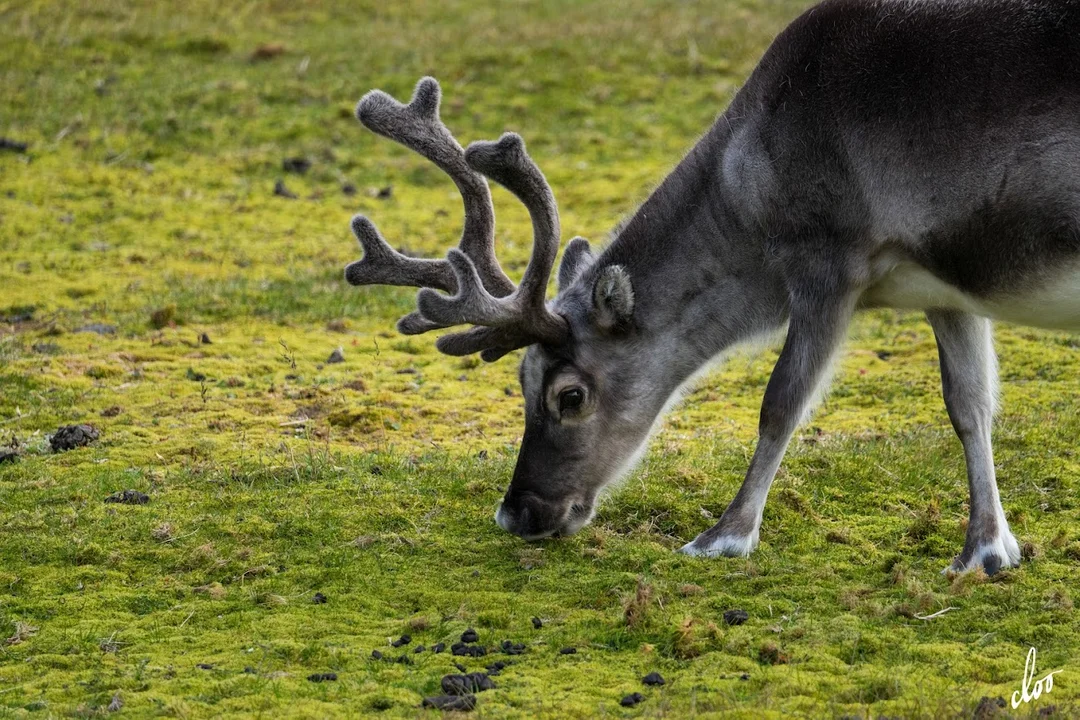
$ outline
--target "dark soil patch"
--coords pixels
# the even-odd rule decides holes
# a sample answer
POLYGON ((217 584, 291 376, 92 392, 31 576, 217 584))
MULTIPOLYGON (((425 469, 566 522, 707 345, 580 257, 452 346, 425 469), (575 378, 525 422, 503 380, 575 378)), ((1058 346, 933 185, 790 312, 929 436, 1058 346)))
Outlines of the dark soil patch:
POLYGON ((541 619, 537 617, 533 617, 531 620, 533 627, 538 630, 543 627, 543 623, 541 619))
POLYGON ((4 137, 0 137, 0 150, 10 151, 20 153, 25 153, 29 146, 28 143, 18 141, 4 137))
POLYGON ((633 707, 645 700, 645 697, 639 693, 635 692, 622 698, 620 705, 627 707, 633 707))
POLYGON ((328 602, 327 596, 320 592, 318 592, 312 597, 312 602, 316 604, 324 604, 328 602))
POLYGON ((319 682, 336 681, 338 678, 335 672, 326 672, 324 673, 314 673, 308 676, 307 679, 312 682, 319 682))
POLYGON ((54 452, 63 452, 88 445, 99 438, 99 432, 92 425, 80 424, 60 427, 50 439, 50 446, 54 452))
POLYGON ((297 195, 287 188, 283 180, 280 179, 275 182, 273 193, 276 196, 291 199, 297 199, 297 195))
POLYGON ((739 609, 724 611, 723 618, 725 623, 732 626, 741 625, 745 623, 748 620, 749 616, 746 611, 739 609))
POLYGON ((573 647, 566 647, 561 649, 560 649, 559 653, 563 655, 577 654, 577 649, 573 647))
POLYGON ((282 167, 283 171, 298 174, 305 174, 311 167, 311 161, 303 157, 291 157, 283 160, 282 167))
POLYGON ((459 696, 449 695, 431 697, 423 698, 422 707, 443 710, 470 711, 474 709, 476 705, 476 699, 475 695, 463 695, 459 696))
POLYGON ((115 493, 105 498, 104 503, 111 503, 131 505, 144 505, 149 503, 150 499, 148 495, 131 489, 115 493))
POLYGON ((0 464, 9 463, 13 463, 18 459, 19 455, 15 450, 2 449, 0 452, 0 464))
POLYGON ((122 408, 119 406, 112 406, 101 411, 100 415, 103 417, 107 417, 109 418, 118 416, 122 412, 122 408))

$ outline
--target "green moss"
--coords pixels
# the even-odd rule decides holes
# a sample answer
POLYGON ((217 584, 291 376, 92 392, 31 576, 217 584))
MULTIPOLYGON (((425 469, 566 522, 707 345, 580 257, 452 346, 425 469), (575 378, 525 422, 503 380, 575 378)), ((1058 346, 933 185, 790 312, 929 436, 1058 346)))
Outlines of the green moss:
MULTIPOLYGON (((1002 326, 997 332, 1004 386, 995 444, 1004 504, 1031 560, 997 579, 938 574, 962 544, 967 492, 961 452, 942 406, 932 332, 919 316, 879 311, 860 316, 829 399, 793 444, 765 515, 761 549, 750 559, 698 561, 672 552, 718 516, 741 482, 775 348, 736 356, 705 380, 669 418, 639 471, 601 506, 593 526, 574 537, 533 547, 498 531, 490 516, 511 474, 522 422, 513 358, 489 365, 438 356, 429 337, 401 338, 392 323, 413 306, 411 289, 347 287, 340 269, 360 253, 346 226, 356 211, 373 216, 392 243, 428 256, 440 256, 460 232, 460 203, 450 182, 420 159, 359 129, 350 111, 360 93, 377 86, 405 98, 417 77, 434 70, 444 85, 443 117, 465 142, 517 129, 554 184, 566 233, 601 238, 655 185, 727 102, 773 36, 805 3, 554 2, 485 6, 480 3, 280 3, 244 9, 210 1, 71 4, 37 1, 0 6, 5 102, 0 134, 31 142, 30 155, 0 154, 0 315, 0 443, 16 442, 23 458, 0 466, 0 715, 103 715, 115 696, 132 716, 417 716, 419 703, 453 667, 450 654, 410 653, 417 644, 451 643, 470 625, 491 648, 508 638, 527 647, 480 698, 480 711, 495 717, 700 716, 733 717, 839 716, 970 717, 981 696, 1006 697, 1018 687, 1028 646, 1038 646, 1040 671, 1063 668, 1053 692, 1022 710, 1076 714, 1080 629, 1073 604, 1080 521, 1075 444, 1080 370, 1075 336, 1002 326), (103 435, 90 447, 53 455, 46 436, 71 422, 91 422, 103 435), (309 173, 285 176, 296 201, 272 195, 284 157, 311 157, 309 173), (104 496, 130 487, 152 496, 146 506, 105 505, 104 496), (413 658, 411 666, 370 660, 372 649, 413 658), (738 607, 751 615, 742 627, 723 624, 723 611, 738 607), (643 689, 639 678, 655 669, 669 680, 661 689, 643 689), (633 711, 618 707, 620 697, 639 690, 648 700, 633 711), (256 48, 278 43, 288 52, 254 63, 256 48), (407 631, 414 644, 396 651, 387 643, 407 631), (330 670, 339 681, 313 684, 306 676, 330 670), (84 331, 94 322, 117 327, 111 335, 84 331), (347 361, 325 364, 340 345, 347 361)), ((526 211, 497 187, 499 255, 514 276, 524 270, 531 230, 526 211)))

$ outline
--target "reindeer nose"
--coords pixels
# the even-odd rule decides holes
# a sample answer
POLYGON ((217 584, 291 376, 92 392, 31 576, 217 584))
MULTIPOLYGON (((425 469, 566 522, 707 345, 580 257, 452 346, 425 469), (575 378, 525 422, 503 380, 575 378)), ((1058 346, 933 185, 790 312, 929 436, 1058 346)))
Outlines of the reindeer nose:
POLYGON ((507 493, 496 513, 496 522, 502 529, 528 540, 540 539, 554 534, 558 529, 558 524, 561 519, 556 509, 551 503, 532 492, 515 493, 511 491, 507 493))

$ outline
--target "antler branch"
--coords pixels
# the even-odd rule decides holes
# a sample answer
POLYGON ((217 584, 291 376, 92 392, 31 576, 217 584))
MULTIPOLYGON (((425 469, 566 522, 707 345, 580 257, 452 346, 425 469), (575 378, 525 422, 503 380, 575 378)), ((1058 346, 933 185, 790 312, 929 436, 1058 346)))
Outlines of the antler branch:
POLYGON ((417 296, 418 310, 400 319, 398 329, 407 335, 463 324, 478 326, 440 338, 436 347, 452 356, 478 352, 489 362, 516 348, 536 342, 556 345, 564 342, 570 332, 564 319, 548 311, 545 302, 546 287, 559 245, 559 221, 556 202, 546 179, 525 150, 524 141, 516 134, 506 133, 496 142, 476 142, 464 151, 437 116, 441 89, 433 78, 423 78, 417 85, 412 100, 405 106, 381 91, 371 91, 358 103, 357 116, 366 127, 415 151, 448 173, 461 191, 465 210, 465 224, 458 247, 450 250, 445 261, 409 258, 390 247, 367 218, 356 216, 351 227, 364 249, 364 258, 346 267, 346 279, 353 284, 409 285, 421 288, 417 296), (494 253, 494 213, 485 174, 513 192, 527 207, 533 224, 534 242, 532 254, 520 285, 515 287, 499 266, 494 253))

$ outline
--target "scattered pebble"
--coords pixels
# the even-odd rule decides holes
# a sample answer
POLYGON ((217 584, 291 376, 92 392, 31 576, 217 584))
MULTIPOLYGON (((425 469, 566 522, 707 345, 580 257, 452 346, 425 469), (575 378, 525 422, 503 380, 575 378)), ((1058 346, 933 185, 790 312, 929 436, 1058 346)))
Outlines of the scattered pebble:
POLYGON ((414 650, 414 653, 418 654, 423 652, 426 650, 425 646, 421 644, 422 645, 417 645, 414 650))
POLYGON ((444 710, 471 711, 476 707, 476 696, 471 694, 458 696, 452 695, 446 695, 424 698, 422 702, 422 707, 444 710))
POLYGON ((742 681, 747 681, 751 678, 750 677, 748 673, 744 673, 740 675, 739 679, 742 681))
POLYGON ((637 692, 635 692, 622 698, 620 704, 625 707, 633 707, 645 700, 644 696, 637 692))
POLYGON ((324 673, 315 673, 308 676, 307 679, 312 682, 336 681, 338 678, 335 672, 326 672, 324 673))
POLYGON ((533 627, 538 630, 542 628, 543 624, 542 620, 538 617, 533 617, 531 620, 533 627))
POLYGON ((406 655, 401 655, 394 660, 395 663, 406 665, 413 665, 413 660, 406 655))
POLYGON ((212 344, 212 341, 207 333, 204 332, 199 335, 199 343, 207 345, 212 344))
POLYGON ((283 171, 299 174, 304 174, 311 168, 311 161, 303 157, 293 157, 284 159, 282 165, 283 171))
POLYGON ((195 666, 199 669, 206 670, 212 670, 214 666, 212 664, 204 663, 200 663, 195 666))
POLYGON ((373 650, 371 654, 372 659, 377 660, 382 660, 384 656, 383 655, 379 650, 373 650))
POLYGON ((577 649, 573 647, 565 647, 558 652, 563 655, 577 654, 577 649))
POLYGON ((0 137, 0 150, 6 150, 20 153, 24 153, 28 148, 28 143, 16 141, 5 137, 0 137))
POLYGON ((470 628, 462 633, 461 638, 461 642, 466 643, 474 643, 478 641, 478 633, 474 629, 470 628))
POLYGON ((195 382, 202 382, 207 379, 207 375, 204 373, 195 370, 189 367, 186 372, 185 376, 186 378, 195 382))
POLYGON ((275 182, 273 193, 273 195, 289 199, 295 199, 297 198, 296 194, 289 190, 286 186, 283 180, 279 179, 275 182))
POLYGON ((440 642, 432 646, 431 651, 436 654, 441 653, 445 650, 446 646, 445 643, 440 642))
POLYGON ((79 333, 92 333, 100 335, 111 335, 116 334, 117 330, 116 326, 100 323, 91 323, 75 329, 74 332, 79 333))
POLYGON ((115 493, 105 498, 104 503, 111 503, 133 505, 144 505, 150 502, 149 496, 141 492, 129 489, 115 493))
POLYGON ((347 196, 353 196, 356 194, 357 190, 356 186, 350 182, 344 182, 341 187, 343 194, 347 196))
POLYGON ((379 189, 376 194, 377 199, 388 199, 392 197, 393 191, 393 185, 389 185, 379 189))
POLYGON ((390 646, 397 648, 411 643, 412 639, 410 635, 404 633, 399 639, 392 642, 390 646))
POLYGON ((743 624, 748 620, 749 616, 746 611, 739 609, 724 611, 723 618, 725 623, 734 626, 743 624))
POLYGON ((257 674, 257 672, 255 668, 251 666, 246 666, 243 670, 244 675, 245 674, 253 674, 251 675, 257 674))
POLYGON ((338 347, 331 353, 327 360, 327 364, 332 364, 341 363, 345 361, 345 359, 342 347, 338 347))
POLYGON ((506 640, 500 645, 503 652, 509 655, 520 655, 524 653, 525 649, 525 645, 521 643, 515 643, 509 640, 506 640))
POLYGON ((122 413, 122 408, 119 406, 112 406, 101 411, 100 415, 103 417, 115 417, 122 413))
POLYGON ((664 685, 666 681, 664 679, 658 672, 651 672, 643 678, 643 683, 648 686, 660 686, 664 685))
POLYGON ((444 676, 441 680, 441 686, 444 693, 448 695, 465 695, 495 688, 496 686, 486 673, 474 672, 460 675, 451 674, 444 676))
POLYGON ((323 604, 327 603, 327 598, 322 592, 318 592, 312 597, 312 602, 316 604, 323 604))
POLYGON ((487 671, 489 675, 497 675, 504 669, 508 666, 508 663, 501 661, 497 661, 487 666, 487 671))
POLYGON ((463 665, 459 663, 455 662, 454 665, 461 673, 466 673, 468 672, 467 668, 463 665))

